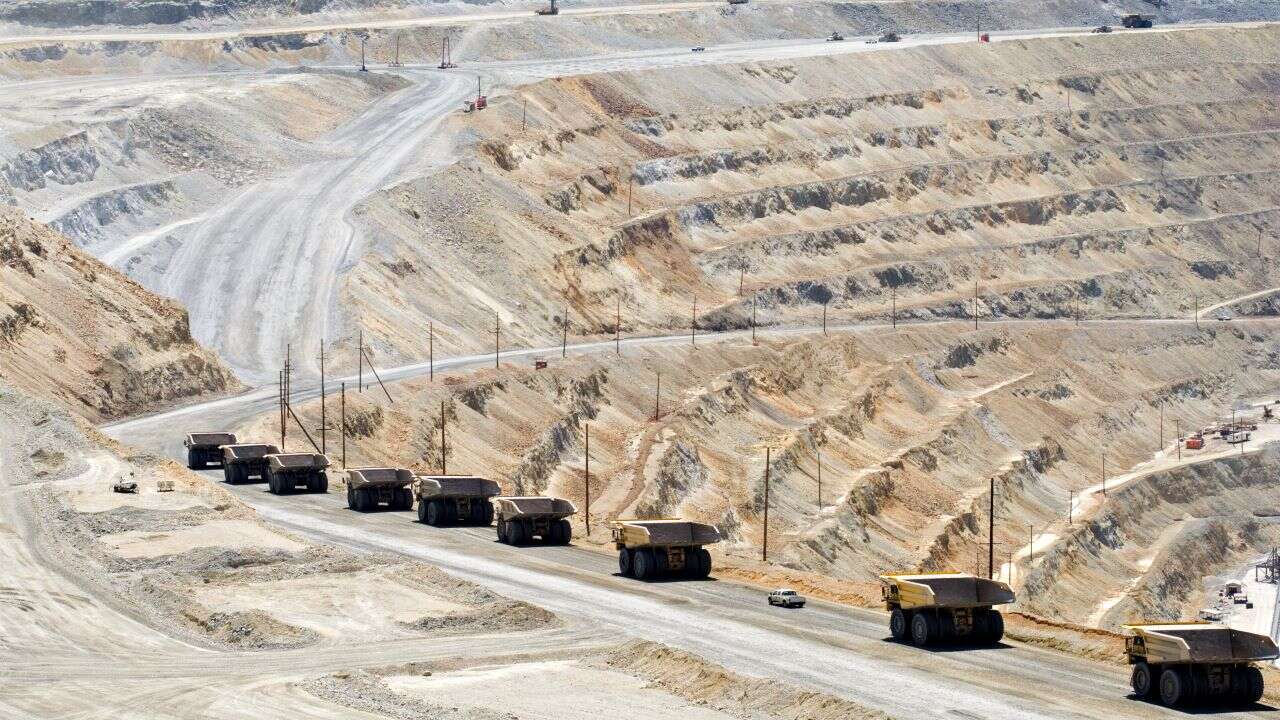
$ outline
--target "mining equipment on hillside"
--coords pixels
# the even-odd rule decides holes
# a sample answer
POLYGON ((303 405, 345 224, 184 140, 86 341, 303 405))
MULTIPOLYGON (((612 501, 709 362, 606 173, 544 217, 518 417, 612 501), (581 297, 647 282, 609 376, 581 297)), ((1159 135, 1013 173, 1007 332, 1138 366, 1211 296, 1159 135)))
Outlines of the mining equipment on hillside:
POLYGON ((413 509, 413 493, 410 487, 415 478, 409 469, 385 467, 363 467, 347 469, 347 508, 361 512, 368 512, 384 504, 388 509, 401 511, 413 509))
POLYGON ((1122 28, 1131 29, 1153 28, 1154 16, 1150 15, 1136 14, 1126 14, 1121 19, 1122 28))
POLYGON ((577 512, 576 506, 569 500, 553 497, 532 496, 528 497, 496 497, 492 502, 497 523, 497 537, 500 542, 518 546, 531 542, 535 536, 547 545, 568 545, 572 538, 571 524, 568 518, 577 512))
POLYGON ((1263 696, 1264 682, 1260 669, 1253 664, 1280 658, 1280 651, 1270 637, 1202 622, 1126 624, 1132 635, 1126 638, 1126 657, 1132 667, 1131 686, 1139 699, 1155 699, 1169 707, 1207 704, 1245 706, 1256 703, 1263 696))
POLYGON ((622 575, 642 580, 664 576, 681 575, 689 578, 700 579, 708 577, 712 568, 710 553, 703 547, 719 542, 723 537, 714 525, 675 519, 649 520, 615 520, 611 525, 612 536, 619 555, 619 570, 622 575))
POLYGON ((1275 584, 1280 583, 1280 550, 1273 549, 1267 559, 1260 563, 1255 568, 1255 577, 1256 581, 1264 583, 1275 584))
POLYGON ((187 450, 187 461, 189 469, 205 469, 211 464, 217 467, 222 467, 223 457, 222 446, 236 444, 237 438, 234 433, 226 432, 198 432, 187 434, 184 440, 184 445, 187 450))
POLYGON ((280 450, 276 446, 268 444, 245 443, 247 444, 230 444, 222 446, 224 479, 228 484, 238 484, 254 479, 264 483, 268 478, 268 464, 267 456, 279 454, 280 450))
POLYGON ((749 0, 728 0, 728 4, 733 5, 747 4, 749 0))
POLYGON ((539 8, 535 10, 536 15, 551 16, 558 15, 559 11, 557 4, 557 0, 549 0, 549 7, 539 8))
POLYGON ((326 493, 328 488, 327 469, 331 463, 326 455, 315 453, 282 453, 267 455, 267 479, 269 491, 277 495, 289 494, 301 487, 311 493, 326 493))
POLYGON ((890 612, 890 631, 895 640, 911 639, 914 644, 921 647, 944 641, 958 641, 984 645, 995 645, 1002 639, 1004 630, 1003 616, 992 606, 1015 602, 1014 593, 1006 583, 961 573, 940 573, 936 574, 894 574, 881 576, 883 601, 890 612))
POLYGON ((418 516, 420 521, 432 526, 461 525, 487 526, 492 523, 495 511, 490 499, 501 494, 501 489, 497 483, 488 479, 472 476, 446 476, 420 476, 415 479, 413 489, 418 501, 418 516))

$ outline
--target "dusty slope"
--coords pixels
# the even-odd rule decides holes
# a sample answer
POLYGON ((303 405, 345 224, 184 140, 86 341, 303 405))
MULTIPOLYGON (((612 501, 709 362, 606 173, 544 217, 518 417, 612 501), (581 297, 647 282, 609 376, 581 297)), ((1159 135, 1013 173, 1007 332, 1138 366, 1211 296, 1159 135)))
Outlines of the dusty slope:
POLYGON ((365 203, 361 218, 377 245, 347 279, 346 299, 388 360, 421 356, 421 327, 433 320, 448 352, 487 347, 496 309, 511 342, 547 342, 555 339, 568 309, 571 336, 610 333, 619 299, 625 332, 688 327, 695 297, 702 327, 744 327, 755 307, 760 322, 817 322, 826 306, 831 317, 887 317, 895 304, 903 317, 1048 317, 1182 316, 1222 298, 1280 285, 1274 258, 1258 257, 1257 236, 1276 233, 1275 157, 1275 29, 1164 33, 958 45, 783 62, 617 73, 539 83, 458 124, 481 135, 476 157, 433 177, 395 187, 365 203), (517 132, 528 99, 528 132, 517 132))
POLYGON ((0 370, 0 377, 16 389, 50 399, 93 420, 138 413, 184 399, 238 389, 238 382, 213 354, 199 346, 191 338, 186 311, 171 301, 158 297, 76 248, 68 239, 12 209, 0 211, 0 370))

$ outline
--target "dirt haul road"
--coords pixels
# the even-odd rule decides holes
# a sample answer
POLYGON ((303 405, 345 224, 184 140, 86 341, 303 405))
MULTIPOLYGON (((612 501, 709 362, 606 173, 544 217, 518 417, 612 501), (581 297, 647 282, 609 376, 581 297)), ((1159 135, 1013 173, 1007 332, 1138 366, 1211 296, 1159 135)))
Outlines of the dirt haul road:
MULTIPOLYGON (((760 591, 727 582, 643 584, 617 577, 614 557, 576 548, 511 548, 497 543, 491 529, 433 529, 414 521, 413 513, 351 514, 338 495, 275 497, 261 485, 231 488, 268 521, 317 540, 362 551, 393 552, 426 561, 513 598, 541 605, 580 627, 628 634, 685 649, 740 672, 795 681, 900 716, 1011 718, 1173 717, 1158 707, 1129 701, 1125 668, 1099 664, 1033 648, 1017 646, 959 652, 930 652, 888 642, 884 614, 815 602, 800 615, 768 609, 760 591)), ((273 389, 269 389, 113 425, 106 432, 122 441, 180 457, 182 427, 234 426, 274 406, 273 389)), ((440 360, 437 370, 491 363, 492 355, 440 360)), ((627 340, 624 352, 641 345, 687 341, 687 335, 627 340)), ((385 376, 405 377, 426 372, 423 364, 390 370, 385 376)), ((576 352, 612 352, 612 342, 581 344, 576 352)), ((708 335, 705 341, 743 339, 742 332, 708 335)), ((833 331, 882 332, 885 326, 865 325, 854 330, 834 327, 833 331)), ((809 328, 769 333, 778 336, 814 331, 809 328)), ((514 352, 507 356, 547 352, 540 349, 514 352)), ((1136 322, 1192 322, 1188 320, 1153 320, 1136 322)), ((1122 328, 1128 321, 1107 324, 1122 328)))

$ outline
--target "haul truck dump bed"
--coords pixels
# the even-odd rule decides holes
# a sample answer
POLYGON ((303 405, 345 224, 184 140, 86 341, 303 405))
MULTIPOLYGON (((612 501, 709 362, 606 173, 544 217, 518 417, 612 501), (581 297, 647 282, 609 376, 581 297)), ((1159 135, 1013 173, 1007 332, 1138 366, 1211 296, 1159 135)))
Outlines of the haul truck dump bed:
POLYGON ((534 496, 530 497, 497 497, 492 501, 497 521, 497 535, 500 542, 513 545, 521 545, 531 541, 537 535, 545 544, 568 545, 572 537, 571 525, 568 518, 577 512, 574 503, 561 498, 534 496))
POLYGON ((495 481, 473 476, 418 476, 414 483, 414 493, 419 500, 418 513, 420 521, 436 527, 457 524, 487 526, 492 523, 494 516, 494 507, 489 500, 501 494, 501 489, 495 481))
POLYGON ((300 486, 313 493, 326 493, 328 488, 327 469, 331 464, 326 455, 311 453, 283 453, 267 455, 268 485, 270 492, 279 495, 293 492, 300 486))
POLYGON ((410 510, 413 505, 413 494, 410 488, 415 478, 409 469, 385 467, 364 467, 347 469, 347 502, 349 509, 364 512, 372 511, 383 504, 392 510, 410 510))
POLYGON ((1141 699, 1156 699, 1170 707, 1213 704, 1246 706, 1256 703, 1262 696, 1264 688, 1263 675, 1253 663, 1273 660, 1280 656, 1280 651, 1270 637, 1202 622, 1125 625, 1132 635, 1126 638, 1127 661, 1132 665, 1131 684, 1135 695, 1141 699))
POLYGON ((247 444, 232 444, 223 446, 223 468, 225 481, 231 485, 249 481, 251 478, 266 482, 268 478, 268 455, 280 454, 276 446, 268 444, 247 444))
POLYGON ((710 554, 703 546, 720 542, 721 536, 716 527, 708 524, 674 519, 660 520, 617 520, 611 527, 615 545, 619 552, 619 570, 622 575, 643 579, 665 575, 682 575, 693 578, 707 578, 712 570, 710 554))
POLYGON ((237 438, 234 433, 226 432, 199 432, 187 434, 184 440, 184 445, 187 449, 187 460, 189 469, 203 469, 212 464, 218 467, 223 467, 223 455, 222 446, 237 444, 237 438))
POLYGON ((895 640, 904 640, 909 636, 916 645, 923 646, 939 641, 961 640, 979 644, 996 644, 1002 639, 1004 628, 1002 615, 991 606, 1015 602, 1015 595, 1006 583, 959 573, 899 574, 881 576, 883 600, 890 613, 890 630, 895 640))

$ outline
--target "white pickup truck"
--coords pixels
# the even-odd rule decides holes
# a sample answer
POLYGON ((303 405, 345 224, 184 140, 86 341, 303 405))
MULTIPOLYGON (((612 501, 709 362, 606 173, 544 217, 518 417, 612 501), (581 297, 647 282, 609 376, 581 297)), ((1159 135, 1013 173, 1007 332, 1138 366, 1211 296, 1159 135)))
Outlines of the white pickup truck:
POLYGON ((792 607, 804 607, 806 601, 805 597, 790 589, 777 589, 769 594, 768 601, 771 606, 792 607))

